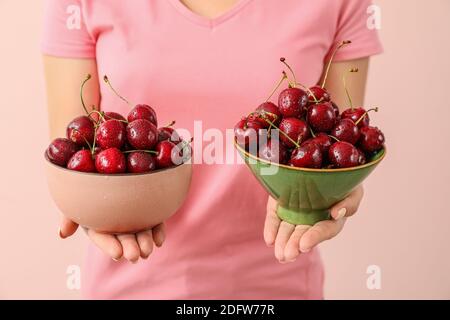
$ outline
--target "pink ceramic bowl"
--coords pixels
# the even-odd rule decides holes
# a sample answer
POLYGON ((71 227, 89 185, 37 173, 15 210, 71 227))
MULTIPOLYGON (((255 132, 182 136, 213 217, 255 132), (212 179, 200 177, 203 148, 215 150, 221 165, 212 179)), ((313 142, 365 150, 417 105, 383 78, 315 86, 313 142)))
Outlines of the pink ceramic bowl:
POLYGON ((192 171, 192 165, 188 164, 144 174, 105 175, 76 172, 58 166, 50 162, 46 156, 45 166, 50 193, 56 205, 65 216, 80 225, 100 232, 116 234, 125 233, 132 233, 149 229, 168 219, 180 208, 186 197, 190 186, 192 171))

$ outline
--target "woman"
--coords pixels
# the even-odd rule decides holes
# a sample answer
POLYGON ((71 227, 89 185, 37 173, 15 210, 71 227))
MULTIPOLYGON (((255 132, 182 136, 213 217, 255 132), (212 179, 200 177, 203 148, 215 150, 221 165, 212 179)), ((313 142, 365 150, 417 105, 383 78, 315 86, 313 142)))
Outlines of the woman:
MULTIPOLYGON (((98 81, 99 77, 107 73, 119 91, 135 103, 148 103, 156 109, 162 124, 177 120, 177 126, 194 132, 194 121, 201 121, 202 130, 231 128, 243 114, 247 114, 266 98, 281 72, 280 56, 285 56, 296 72, 299 82, 309 85, 315 84, 321 79, 326 58, 337 41, 349 39, 354 43, 338 53, 330 72, 327 88, 342 109, 346 106, 341 80, 342 74, 352 67, 358 67, 361 72, 349 78, 348 83, 355 103, 362 104, 369 60, 369 56, 379 53, 381 48, 376 32, 366 28, 368 0, 284 0, 135 0, 131 1, 67 0, 49 0, 43 46, 48 93, 50 127, 52 137, 64 135, 66 122, 83 112, 79 100, 79 85, 88 73, 94 76, 87 88, 85 100, 105 110, 127 113, 128 107, 98 81)), ((322 299, 323 269, 316 245, 337 235, 342 229, 347 218, 355 213, 364 193, 361 186, 331 210, 333 220, 319 223, 312 227, 294 226, 279 220, 275 213, 276 205, 243 165, 217 164, 199 164, 194 166, 192 186, 186 202, 177 214, 163 225, 142 233, 114 236, 87 230, 87 234, 92 242, 83 274, 83 291, 86 298, 206 299, 322 299)), ((59 235, 65 239, 77 231, 77 225, 63 218, 59 235)), ((204 137, 194 136, 197 150, 204 137)))

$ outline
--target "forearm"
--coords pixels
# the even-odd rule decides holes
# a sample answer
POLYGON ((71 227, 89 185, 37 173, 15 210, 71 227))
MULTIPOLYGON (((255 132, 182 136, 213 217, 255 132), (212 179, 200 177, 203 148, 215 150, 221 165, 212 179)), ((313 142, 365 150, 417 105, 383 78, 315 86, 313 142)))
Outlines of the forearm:
POLYGON ((326 88, 333 100, 339 107, 341 111, 350 107, 347 96, 346 95, 342 78, 344 74, 347 74, 346 79, 347 87, 351 96, 354 106, 363 106, 369 65, 369 58, 366 58, 348 61, 333 63, 329 73, 327 82, 326 83, 326 88), (350 68, 358 68, 358 73, 349 73, 350 68))
POLYGON ((44 65, 47 93, 48 117, 49 122, 50 138, 53 139, 57 137, 65 136, 66 125, 74 118, 84 113, 80 98, 80 85, 89 73, 92 75, 92 80, 87 83, 84 92, 84 99, 88 108, 93 105, 98 106, 100 101, 99 84, 96 61, 92 59, 66 59, 47 56, 44 56, 44 65))

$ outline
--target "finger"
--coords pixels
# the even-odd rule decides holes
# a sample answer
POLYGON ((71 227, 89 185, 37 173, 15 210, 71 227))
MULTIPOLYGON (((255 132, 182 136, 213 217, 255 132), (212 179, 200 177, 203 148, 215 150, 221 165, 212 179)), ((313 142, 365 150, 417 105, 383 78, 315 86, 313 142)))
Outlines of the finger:
POLYGON ((306 231, 303 235, 300 240, 300 250, 302 253, 306 253, 310 251, 314 247, 323 241, 328 240, 336 236, 342 229, 345 223, 346 217, 337 221, 331 220, 320 221, 306 231))
POLYGON ((280 224, 276 238, 275 243, 275 255, 277 259, 281 262, 285 262, 284 250, 288 241, 295 229, 295 226, 284 221, 283 220, 280 224))
POLYGON ((359 186, 353 191, 349 195, 349 196, 332 207, 331 211, 331 215, 335 220, 339 220, 345 217, 349 217, 355 214, 358 208, 363 197, 364 191, 362 186, 359 186))
POLYGON ((123 250, 121 244, 117 238, 113 235, 105 234, 96 232, 92 230, 86 230, 86 232, 91 241, 100 249, 107 255, 111 257, 112 259, 117 261, 121 259, 123 254, 123 250))
POLYGON ((153 236, 153 240, 155 244, 157 247, 161 247, 163 244, 165 240, 165 224, 163 223, 153 228, 152 232, 153 236))
POLYGON ((267 208, 267 213, 265 221, 264 230, 264 239, 266 243, 267 246, 271 247, 274 245, 275 241, 281 221, 277 215, 276 212, 277 207, 276 200, 270 197, 268 201, 267 208))
POLYGON ((69 237, 75 233, 78 228, 78 224, 65 217, 63 217, 61 222, 60 227, 58 232, 59 236, 61 239, 65 239, 69 237))
POLYGON ((148 231, 141 232, 136 235, 137 242, 139 246, 140 250, 140 255, 143 259, 147 259, 149 257, 153 250, 153 241, 152 230, 148 230, 148 231))
POLYGON ((139 246, 137 242, 136 235, 134 234, 125 234, 121 235, 117 235, 117 239, 119 240, 123 250, 123 257, 127 260, 133 263, 137 262, 141 254, 139 246))
POLYGON ((287 262, 293 262, 299 256, 300 252, 300 240, 303 235, 307 230, 311 228, 310 226, 302 225, 297 225, 294 231, 288 241, 285 248, 284 253, 284 257, 287 262))

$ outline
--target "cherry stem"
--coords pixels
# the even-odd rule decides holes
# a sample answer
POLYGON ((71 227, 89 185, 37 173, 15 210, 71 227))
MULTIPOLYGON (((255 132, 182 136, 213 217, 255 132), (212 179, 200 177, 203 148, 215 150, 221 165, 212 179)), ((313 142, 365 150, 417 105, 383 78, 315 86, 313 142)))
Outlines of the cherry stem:
POLYGON ((266 117, 265 120, 266 121, 273 127, 277 129, 291 142, 297 147, 295 148, 300 148, 300 147, 299 143, 295 141, 288 135, 278 127, 266 117))
MULTIPOLYGON (((353 110, 354 110, 353 102, 350 94, 348 90, 347 85, 346 79, 347 73, 344 73, 342 80, 344 85, 344 87, 346 94, 347 97, 352 111, 353 110)), ((360 70, 357 68, 353 68, 348 71, 348 72, 352 73, 356 73, 360 70)))
POLYGON ((323 100, 321 99, 322 100, 317 100, 316 96, 314 94, 311 89, 307 87, 300 83, 297 83, 297 85, 298 85, 303 89, 309 93, 313 98, 315 103, 317 104, 321 102, 323 100))
POLYGON ((264 111, 266 110, 263 110, 259 111, 255 111, 249 114, 247 118, 256 114, 260 116, 262 116, 263 120, 270 124, 270 127, 268 128, 269 134, 272 127, 272 123, 271 125, 269 121, 268 122, 266 116, 269 115, 273 117, 276 121, 278 118, 279 117, 275 114, 270 112, 264 111))
POLYGON ((355 123, 355 125, 357 125, 367 116, 369 112, 373 111, 378 112, 379 108, 377 107, 373 107, 375 108, 372 108, 366 111, 355 123))
POLYGON ((130 102, 125 98, 118 93, 112 85, 108 77, 105 74, 104 79, 104 81, 110 88, 115 94, 118 97, 126 103, 131 107, 132 106, 130 102))
POLYGON ((275 120, 279 118, 278 117, 277 115, 270 112, 268 112, 263 110, 261 111, 256 111, 249 114, 249 116, 256 114, 260 116, 262 116, 263 120, 267 122, 270 126, 269 125, 268 132, 270 138, 270 132, 273 126, 272 125, 267 119, 266 115, 268 115, 272 116, 275 120))
POLYGON ((325 74, 321 87, 322 89, 326 87, 325 86, 329 73, 331 66, 332 63, 337 52, 343 47, 348 44, 351 44, 351 41, 347 40, 343 41, 334 49, 334 50, 327 64, 327 66, 325 74))
POLYGON ((93 120, 91 117, 89 112, 86 106, 83 96, 84 88, 86 84, 92 77, 90 74, 88 74, 85 79, 82 83, 80 90, 80 96, 82 105, 84 110, 90 119, 93 120))
POLYGON ((169 128, 174 126, 176 123, 176 121, 174 121, 170 122, 167 126, 166 124, 165 128, 169 128))
POLYGON ((285 71, 282 72, 282 77, 271 93, 269 97, 267 98, 266 102, 268 102, 272 97, 278 89, 286 79, 288 79, 287 75, 285 71))
POLYGON ((316 136, 312 128, 310 127, 309 126, 310 132, 313 138, 317 137, 316 136))
POLYGON ((293 70, 289 64, 287 63, 285 58, 283 57, 281 58, 280 59, 280 60, 290 71, 293 77, 294 81, 294 87, 296 86, 297 82, 295 74, 293 70))
POLYGON ((98 130, 98 126, 95 126, 94 133, 94 139, 91 151, 92 156, 94 156, 96 145, 97 134, 98 130))
POLYGON ((93 147, 85 137, 79 130, 75 129, 72 130, 81 134, 79 135, 82 135, 83 138, 91 151, 92 154, 93 152, 93 147))
POLYGON ((338 142, 341 142, 339 139, 332 135, 328 135, 328 136, 338 142))
POLYGON ((114 120, 124 123, 128 124, 129 122, 126 120, 116 119, 112 117, 107 115, 103 112, 102 113, 103 117, 102 117, 105 121, 107 117, 108 120, 114 120))
POLYGON ((101 120, 105 120, 105 116, 104 118, 105 114, 103 112, 96 110, 92 110, 94 111, 91 111, 88 115, 90 118, 92 114, 97 114, 100 116, 99 123, 100 121, 101 120))

